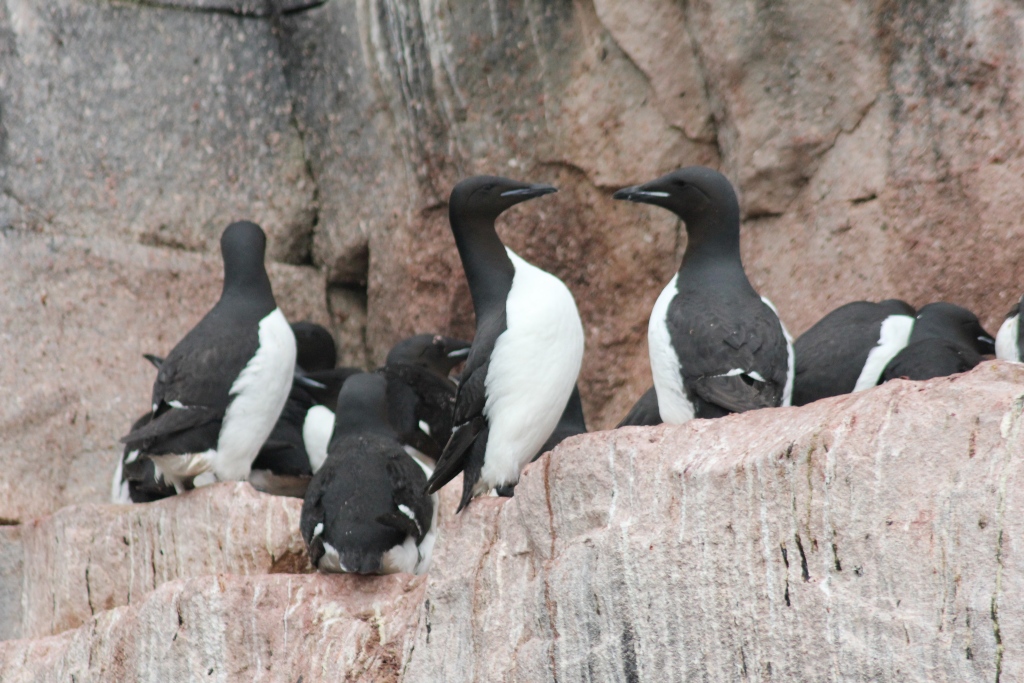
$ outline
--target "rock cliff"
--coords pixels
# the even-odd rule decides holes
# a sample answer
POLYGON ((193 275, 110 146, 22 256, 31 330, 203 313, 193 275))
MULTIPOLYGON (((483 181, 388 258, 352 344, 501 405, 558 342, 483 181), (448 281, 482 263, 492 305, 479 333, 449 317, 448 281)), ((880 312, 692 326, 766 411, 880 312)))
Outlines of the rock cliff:
POLYGON ((396 339, 413 332, 472 333, 472 310, 447 223, 447 193, 458 177, 483 171, 554 183, 561 192, 508 212, 498 230, 512 248, 563 278, 578 300, 588 339, 580 385, 590 425, 613 426, 648 385, 646 316, 685 247, 685 231, 664 211, 613 202, 613 190, 695 162, 721 168, 737 185, 743 206, 743 255, 751 279, 797 335, 829 309, 852 299, 902 297, 917 305, 943 298, 973 308, 992 332, 1024 288, 1023 225, 1024 7, 1009 0, 765 2, 730 0, 165 0, 0 0, 0 558, 0 679, 11 680, 331 679, 494 680, 804 679, 1022 680, 1018 498, 1020 369, 990 363, 964 377, 918 385, 903 383, 797 410, 779 410, 674 428, 609 432, 574 439, 529 470, 516 500, 479 500, 457 519, 447 492, 444 533, 430 577, 362 579, 308 575, 293 522, 299 506, 230 484, 137 510, 104 505, 122 434, 148 403, 153 371, 140 354, 163 354, 213 304, 221 284, 216 238, 229 221, 248 217, 268 230, 273 287, 286 316, 328 324, 340 338, 342 363, 372 366, 396 339))
POLYGON ((1024 676, 1024 623, 1019 605, 1024 576, 1021 554, 1024 463, 1024 367, 992 361, 965 375, 922 383, 896 381, 870 391, 797 408, 767 410, 676 427, 633 428, 574 437, 527 469, 513 499, 481 498, 456 517, 457 491, 445 488, 440 535, 432 571, 427 576, 343 577, 307 573, 294 520, 298 504, 252 492, 246 484, 225 484, 146 506, 83 506, 8 530, 3 537, 6 558, 19 554, 21 570, 0 573, 0 597, 22 593, 22 638, 0 642, 0 677, 5 681, 96 680, 636 681, 643 680, 743 680, 1012 681, 1024 676))

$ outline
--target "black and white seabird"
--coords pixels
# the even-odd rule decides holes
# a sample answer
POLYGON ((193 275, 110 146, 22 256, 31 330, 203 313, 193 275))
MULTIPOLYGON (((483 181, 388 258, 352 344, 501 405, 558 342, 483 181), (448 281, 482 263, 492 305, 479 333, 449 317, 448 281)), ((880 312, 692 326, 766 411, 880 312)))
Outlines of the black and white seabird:
POLYGON ((899 378, 914 380, 925 380, 965 372, 973 368, 982 360, 981 355, 995 353, 995 341, 982 327, 976 315, 965 308, 944 302, 938 302, 924 306, 918 311, 908 345, 887 364, 880 378, 880 383, 899 378))
POLYGON ((652 204, 673 211, 685 224, 688 240, 680 269, 658 297, 652 312, 648 331, 649 351, 660 417, 667 423, 682 423, 694 418, 718 417, 729 413, 790 404, 794 370, 794 356, 791 341, 772 304, 756 292, 747 279, 740 257, 740 210, 734 188, 723 175, 711 169, 697 166, 684 168, 644 184, 619 190, 612 198, 652 204))
POLYGON ((890 299, 879 302, 859 301, 846 304, 830 312, 796 340, 794 348, 796 358, 793 405, 802 406, 822 398, 861 391, 876 385, 887 364, 908 344, 915 319, 915 309, 903 300, 890 299))
POLYGON ((616 428, 628 426, 655 426, 663 423, 658 406, 658 399, 656 390, 653 385, 640 397, 620 423, 616 424, 616 428))
POLYGON ((500 214, 517 203, 557 191, 551 185, 522 183, 502 177, 478 176, 461 181, 450 194, 449 220, 471 292, 476 319, 476 335, 457 391, 453 433, 438 462, 428 488, 433 493, 462 471, 464 478, 460 512, 474 496, 517 482, 521 472, 551 435, 565 409, 579 373, 584 347, 583 327, 571 292, 558 278, 527 262, 503 245, 496 232, 494 223, 500 214))
POLYGON ((324 326, 308 321, 302 321, 290 324, 296 339, 297 354, 296 359, 296 365, 304 371, 311 372, 329 370, 335 367, 337 363, 337 347, 332 334, 324 326))
POLYGON ((388 398, 389 419, 413 457, 426 457, 432 467, 440 456, 451 435, 457 386, 449 377, 451 371, 468 357, 471 344, 463 340, 432 334, 421 334, 399 341, 389 352, 383 367, 376 371, 388 380, 388 398))
POLYGON ((295 336, 275 302, 264 264, 266 238, 261 228, 252 222, 237 222, 227 226, 220 240, 224 266, 224 284, 220 300, 172 350, 161 365, 152 393, 152 419, 145 425, 133 431, 121 440, 151 458, 160 472, 179 492, 191 486, 198 475, 208 480, 244 480, 249 475, 251 464, 278 419, 292 386, 296 353, 295 336))
POLYGON ((997 359, 1020 363, 1024 357, 1024 338, 1020 324, 1020 311, 1024 296, 1019 300, 1008 313, 997 334, 995 345, 997 359))
POLYGON ((340 392, 336 409, 336 420, 327 460, 312 479, 306 493, 300 519, 300 530, 309 550, 310 560, 320 571, 382 574, 399 572, 422 573, 428 568, 436 534, 437 498, 424 492, 430 469, 406 453, 388 419, 386 400, 387 381, 379 375, 362 373, 348 378, 340 392))

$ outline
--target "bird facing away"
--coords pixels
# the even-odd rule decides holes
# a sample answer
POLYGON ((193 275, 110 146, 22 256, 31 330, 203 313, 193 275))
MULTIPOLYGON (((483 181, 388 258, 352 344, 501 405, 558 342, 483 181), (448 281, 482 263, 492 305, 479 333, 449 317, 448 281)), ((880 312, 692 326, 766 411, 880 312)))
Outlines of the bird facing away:
POLYGON ((278 310, 264 265, 266 238, 261 228, 252 222, 236 222, 226 228, 220 240, 224 266, 224 284, 220 300, 172 350, 160 367, 152 392, 152 419, 121 440, 150 458, 164 477, 179 492, 190 487, 197 476, 209 473, 210 480, 242 480, 247 478, 253 460, 278 419, 292 385, 296 352, 295 338, 283 314, 278 310))
POLYGON ((1021 363, 1024 358, 1024 338, 1021 334, 1020 317, 1021 302, 1024 301, 1024 296, 1019 300, 1008 313, 997 334, 995 346, 997 359, 1021 363))
POLYGON ((296 359, 296 365, 305 371, 310 372, 334 369, 337 363, 337 347, 331 332, 321 325, 308 321, 301 321, 290 324, 296 339, 297 354, 296 359))
POLYGON ((648 337, 650 358, 660 417, 667 423, 683 423, 695 417, 718 417, 729 413, 790 404, 794 369, 794 357, 791 341, 772 304, 754 291, 744 271, 740 255, 740 210, 734 188, 723 175, 711 169, 697 166, 680 169, 647 183, 619 190, 612 198, 656 205, 674 212, 685 224, 688 240, 680 268, 658 298, 649 321, 648 337))
POLYGON ((494 227, 499 214, 518 203, 557 191, 549 185, 524 183, 500 177, 478 176, 461 181, 452 191, 449 204, 450 223, 468 283, 476 317, 476 334, 456 395, 452 437, 445 447, 428 487, 433 493, 462 471, 464 475, 460 512, 474 496, 517 482, 521 472, 551 435, 568 402, 581 366, 584 343, 582 324, 572 294, 558 278, 530 264, 503 245, 494 227))
POLYGON ((794 348, 796 358, 793 405, 804 405, 822 398, 860 391, 877 385, 882 372, 886 366, 908 343, 915 320, 914 308, 902 300, 891 299, 877 303, 866 301, 850 302, 830 312, 796 340, 794 348))
POLYGON ((428 464, 432 466, 440 456, 451 435, 457 385, 449 376, 452 370, 468 357, 471 344, 463 340, 432 334, 419 334, 400 341, 389 352, 384 366, 377 370, 388 382, 387 394, 389 418, 411 455, 429 460, 428 464))
POLYGON ((899 378, 914 380, 925 380, 965 372, 975 367, 981 360, 981 355, 995 353, 995 341, 982 327, 976 315, 967 309, 945 302, 937 302, 922 307, 918 312, 908 345, 889 362, 881 375, 880 383, 899 378))
POLYGON ((379 375, 362 373, 348 378, 339 394, 334 431, 326 461, 314 476, 306 492, 300 519, 300 530, 308 548, 312 564, 322 571, 379 574, 400 572, 421 573, 428 568, 436 533, 437 499, 424 492, 429 468, 419 463, 405 452, 387 416, 386 380, 379 375))

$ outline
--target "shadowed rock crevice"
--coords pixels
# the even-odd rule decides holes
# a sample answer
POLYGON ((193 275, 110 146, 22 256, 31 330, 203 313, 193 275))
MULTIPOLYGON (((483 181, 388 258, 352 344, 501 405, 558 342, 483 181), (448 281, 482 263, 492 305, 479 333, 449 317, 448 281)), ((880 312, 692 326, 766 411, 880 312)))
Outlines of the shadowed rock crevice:
POLYGON ((271 18, 301 13, 323 5, 330 0, 130 0, 135 4, 144 7, 192 12, 200 14, 221 14, 249 18, 271 18))

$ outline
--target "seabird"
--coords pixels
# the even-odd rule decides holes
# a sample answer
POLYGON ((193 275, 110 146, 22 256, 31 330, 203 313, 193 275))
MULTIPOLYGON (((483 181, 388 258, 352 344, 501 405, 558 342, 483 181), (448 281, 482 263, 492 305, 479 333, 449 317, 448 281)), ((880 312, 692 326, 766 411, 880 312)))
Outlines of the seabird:
POLYGON ((451 435, 457 385, 449 376, 451 371, 468 357, 471 344, 463 340, 432 334, 421 334, 399 341, 388 353, 384 366, 376 371, 388 380, 387 400, 390 420, 410 454, 416 457, 426 457, 432 467, 440 456, 451 435))
POLYGON ((383 574, 399 572, 422 573, 428 568, 436 534, 437 498, 424 492, 430 469, 407 454, 387 417, 386 380, 379 375, 362 373, 348 378, 339 394, 334 431, 327 460, 312 479, 306 492, 300 519, 300 530, 309 550, 310 560, 320 571, 383 574))
POLYGON ((772 304, 753 289, 743 269, 740 254, 740 210, 734 189, 726 177, 711 168, 686 167, 644 184, 618 190, 612 198, 652 204, 672 211, 685 223, 688 239, 680 269, 658 297, 651 315, 648 330, 649 351, 660 417, 666 422, 679 424, 694 418, 718 417, 728 413, 791 404, 794 358, 791 341, 772 304))
POLYGON ((830 312, 796 340, 794 347, 796 359, 793 404, 800 406, 827 397, 860 391, 877 385, 882 372, 888 363, 908 344, 915 319, 915 309, 903 300, 891 299, 879 302, 859 301, 846 304, 830 312))
POLYGON ((461 181, 453 190, 449 202, 450 223, 469 286, 476 317, 476 334, 457 392, 452 434, 428 483, 432 494, 462 471, 464 475, 460 512, 473 497, 517 482, 521 472, 552 434, 572 392, 581 364, 584 345, 583 327, 571 292, 558 278, 534 266, 503 245, 494 227, 497 216, 515 204, 557 191, 550 185, 525 183, 495 176, 478 176, 461 181))
POLYGON ((976 315, 967 309, 945 302, 937 302, 922 307, 918 312, 908 345, 887 364, 880 378, 880 383, 899 378, 914 380, 923 380, 951 375, 970 370, 981 361, 981 355, 995 353, 995 341, 982 327, 976 315))
POLYGON ((304 371, 313 372, 333 369, 337 363, 337 347, 332 334, 324 326, 308 321, 301 321, 290 324, 296 339, 297 354, 296 359, 296 365, 304 371))
POLYGON ((1024 338, 1021 334, 1020 320, 1020 312, 1021 304, 1024 300, 1024 295, 1007 314, 997 334, 995 345, 997 359, 1021 363, 1024 358, 1024 338))
POLYGON ((244 480, 249 475, 251 464, 278 419, 292 385, 296 353, 295 337, 282 312, 278 310, 264 265, 266 238, 261 228, 252 222, 236 222, 226 228, 220 240, 224 266, 224 284, 220 300, 172 350, 160 366, 152 397, 152 418, 147 424, 131 431, 122 441, 151 458, 164 478, 180 492, 192 486, 196 476, 209 474, 205 480, 244 480))

